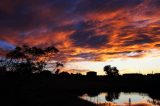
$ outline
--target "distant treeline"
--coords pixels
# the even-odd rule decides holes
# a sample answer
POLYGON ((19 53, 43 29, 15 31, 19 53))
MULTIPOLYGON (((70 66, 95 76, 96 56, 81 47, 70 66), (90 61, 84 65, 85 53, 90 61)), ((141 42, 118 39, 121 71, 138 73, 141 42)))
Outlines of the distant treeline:
POLYGON ((108 65, 103 68, 107 75, 101 76, 97 76, 97 72, 88 72, 86 76, 79 73, 75 74, 71 74, 67 72, 60 72, 60 68, 64 66, 61 62, 54 61, 54 56, 59 50, 54 47, 41 48, 33 47, 24 46, 21 47, 16 47, 15 50, 10 51, 5 57, 0 57, 0 91, 2 98, 3 96, 4 101, 7 100, 7 102, 4 102, 6 106, 11 105, 18 106, 16 105, 25 106, 30 106, 35 105, 43 106, 51 103, 57 106, 71 106, 71 104, 74 106, 83 106, 87 104, 90 106, 95 106, 95 104, 89 103, 85 101, 81 100, 77 97, 77 94, 82 94, 86 92, 92 92, 111 91, 111 92, 115 91, 117 92, 124 91, 153 92, 150 94, 158 94, 151 97, 158 98, 160 94, 159 90, 160 88, 159 84, 160 80, 160 74, 150 74, 146 75, 138 74, 127 74, 119 75, 119 71, 116 67, 112 67, 108 65), (53 69, 54 74, 47 70, 48 69, 47 64, 51 65, 53 69))

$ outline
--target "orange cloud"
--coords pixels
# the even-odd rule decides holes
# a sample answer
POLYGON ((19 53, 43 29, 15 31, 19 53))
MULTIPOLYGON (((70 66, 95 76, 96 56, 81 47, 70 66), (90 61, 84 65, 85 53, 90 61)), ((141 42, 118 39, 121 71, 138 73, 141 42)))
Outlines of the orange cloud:
POLYGON ((159 49, 160 45, 160 22, 159 15, 160 17, 159 6, 156 4, 160 4, 158 0, 135 0, 117 1, 113 0, 109 1, 99 1, 95 0, 91 2, 90 0, 88 1, 80 0, 79 2, 75 1, 66 1, 61 0, 47 1, 49 0, 39 2, 30 0, 23 2, 18 0, 14 4, 9 0, 2 2, 3 6, 0 6, 0 11, 3 15, 0 19, 1 20, 0 31, 0 40, 3 40, 15 46, 22 44, 27 44, 31 46, 40 46, 42 47, 50 45, 54 45, 60 49, 61 53, 55 58, 64 61, 82 61, 86 60, 93 61, 104 61, 108 59, 116 58, 120 57, 127 58, 138 58, 143 57, 148 55, 151 49, 159 49))

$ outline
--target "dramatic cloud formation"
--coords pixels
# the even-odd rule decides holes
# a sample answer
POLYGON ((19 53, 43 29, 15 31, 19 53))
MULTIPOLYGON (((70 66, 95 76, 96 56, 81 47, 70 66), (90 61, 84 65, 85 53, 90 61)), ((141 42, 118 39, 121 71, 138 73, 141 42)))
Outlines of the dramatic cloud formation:
POLYGON ((150 55, 152 50, 159 50, 160 46, 160 10, 160 0, 86 0, 30 0, 4 0, 0 2, 0 54, 2 55, 7 51, 14 48, 17 45, 21 45, 26 44, 32 46, 40 46, 42 47, 50 45, 54 45, 59 48, 61 52, 59 57, 56 58, 64 62, 83 61, 105 61, 109 59, 122 58, 141 58, 150 55))

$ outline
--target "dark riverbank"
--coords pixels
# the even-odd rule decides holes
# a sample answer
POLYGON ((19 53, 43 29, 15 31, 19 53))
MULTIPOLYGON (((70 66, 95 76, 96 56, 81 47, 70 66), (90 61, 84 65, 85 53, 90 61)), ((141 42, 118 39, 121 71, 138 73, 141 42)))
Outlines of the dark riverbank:
POLYGON ((123 76, 111 77, 102 76, 90 77, 78 75, 59 75, 43 74, 21 75, 20 75, 16 73, 7 73, 0 76, 1 89, 0 87, 1 97, 3 98, 1 103, 3 103, 10 106, 11 105, 32 106, 32 105, 43 106, 47 106, 51 104, 55 106, 94 106, 95 104, 90 103, 79 98, 77 97, 85 93, 89 93, 93 95, 95 95, 100 92, 105 91, 113 92, 114 91, 119 92, 123 91, 128 92, 146 92, 154 99, 160 99, 160 93, 159 89, 160 89, 159 83, 160 81, 160 77, 158 76, 139 76, 135 77, 131 76, 127 77, 123 76))

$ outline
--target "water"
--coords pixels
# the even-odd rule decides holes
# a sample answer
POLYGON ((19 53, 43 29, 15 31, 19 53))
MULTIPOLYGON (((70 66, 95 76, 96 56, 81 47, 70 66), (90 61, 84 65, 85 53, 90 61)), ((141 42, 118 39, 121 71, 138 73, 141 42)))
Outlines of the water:
POLYGON ((160 100, 158 99, 153 98, 149 96, 150 95, 146 93, 130 92, 132 93, 118 92, 102 92, 96 95, 90 94, 85 93, 87 94, 83 94, 83 95, 79 97, 81 98, 88 101, 98 104, 100 103, 104 103, 111 102, 117 104, 124 104, 129 103, 129 98, 130 98, 132 103, 145 103, 152 104, 154 106, 160 106, 160 100))

